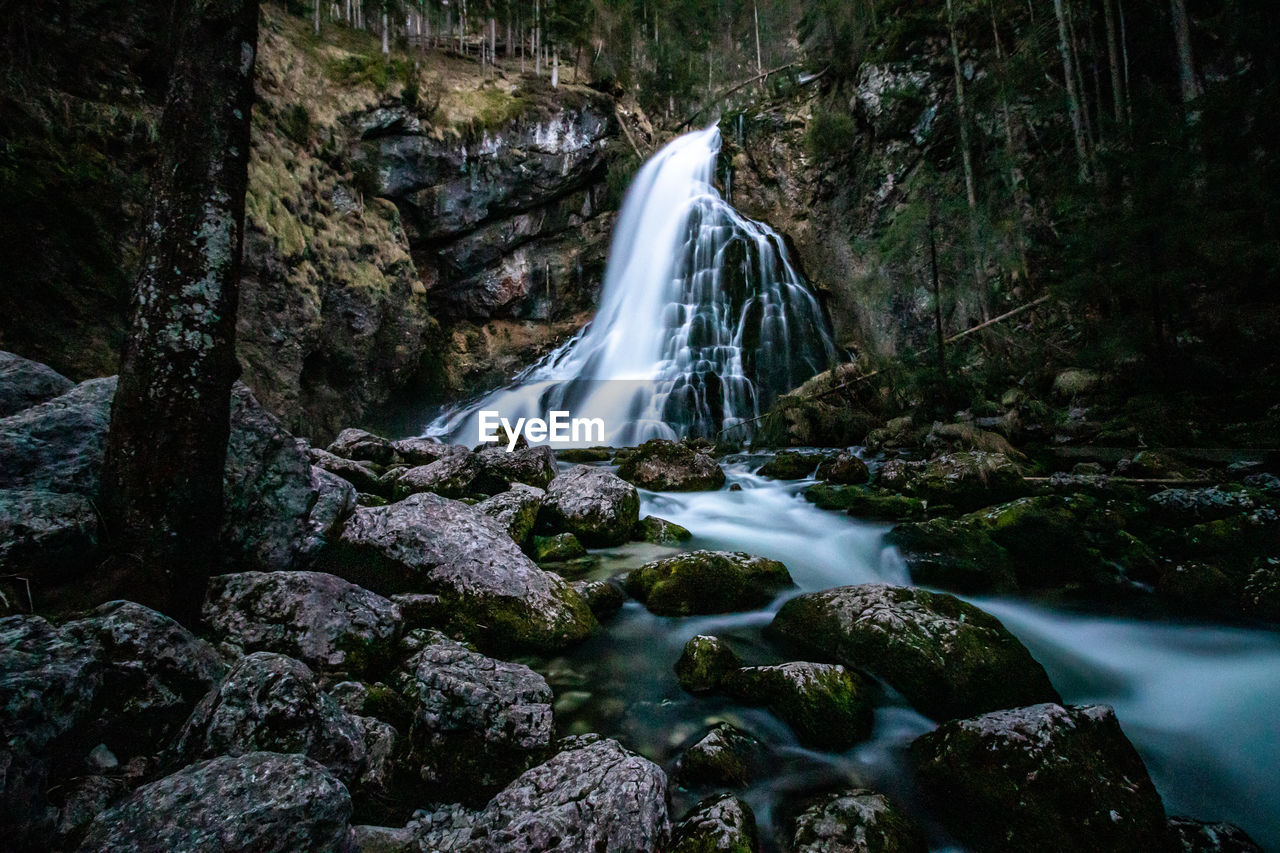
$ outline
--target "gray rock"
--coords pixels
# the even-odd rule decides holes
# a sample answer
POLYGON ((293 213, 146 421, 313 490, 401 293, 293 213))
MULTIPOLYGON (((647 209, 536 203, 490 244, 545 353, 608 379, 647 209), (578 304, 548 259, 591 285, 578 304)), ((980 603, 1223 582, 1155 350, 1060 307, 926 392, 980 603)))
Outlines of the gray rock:
POLYGON ((678 681, 683 688, 693 693, 704 693, 717 690, 728 673, 741 668, 741 661, 728 645, 717 637, 705 635, 696 635, 687 642, 675 666, 678 681))
POLYGON ((346 458, 325 450, 310 448, 309 455, 313 465, 342 478, 361 492, 376 494, 384 494, 384 485, 381 475, 369 463, 346 458))
POLYGON ((753 811, 745 802, 728 794, 719 794, 698 802, 676 827, 669 853, 707 853, 711 851, 724 851, 728 853, 754 853, 758 848, 757 829, 753 811))
POLYGON ((1220 519, 1255 509, 1258 504, 1251 495, 1243 491, 1231 491, 1215 488, 1186 489, 1176 488, 1163 490, 1148 497, 1148 501, 1158 516, 1167 521, 1185 524, 1192 524, 1220 519))
POLYGON ((406 662, 396 684, 412 708, 412 721, 408 733, 412 759, 430 790, 451 799, 479 804, 547 754, 553 738, 551 689, 542 677, 525 666, 491 659, 437 634, 434 641, 406 662))
POLYGON ((504 490, 512 483, 521 483, 544 490, 557 474, 557 464, 554 452, 549 445, 537 445, 508 452, 505 448, 492 447, 480 451, 475 455, 482 472, 481 492, 494 493, 504 490))
POLYGON ((421 853, 421 848, 412 830, 407 827, 393 827, 366 825, 357 825, 352 828, 353 853, 421 853))
POLYGON ((571 533, 564 532, 547 536, 534 536, 528 546, 528 552, 533 559, 540 564, 562 562, 586 556, 586 550, 576 536, 571 533))
POLYGON ((33 579, 37 590, 43 581, 59 581, 78 574, 93 565, 98 549, 98 516, 92 502, 82 495, 33 490, 0 489, 0 574, 21 573, 33 579))
POLYGON ((83 643, 59 630, 41 616, 9 616, 0 620, 0 715, 0 731, 5 747, 20 756, 39 753, 51 742, 85 720, 102 683, 103 667, 101 647, 92 640, 83 643))
POLYGON ((183 765, 222 755, 237 756, 255 752, 301 753, 324 765, 350 788, 369 765, 362 724, 320 689, 311 670, 298 660, 268 652, 257 652, 244 657, 232 668, 222 683, 199 703, 185 724, 174 750, 183 765))
POLYGON ((818 465, 815 477, 828 483, 844 485, 854 485, 866 483, 869 478, 869 471, 866 465, 859 457, 848 451, 843 451, 829 457, 818 465))
POLYGON ((520 483, 513 483, 509 489, 489 497, 475 505, 475 509, 499 522, 509 533, 514 542, 522 546, 527 542, 535 524, 545 493, 543 489, 520 483))
POLYGON ((760 776, 767 765, 767 752, 763 743, 754 736, 727 723, 720 723, 682 753, 676 764, 673 776, 680 785, 687 788, 702 787, 718 787, 741 788, 760 776))
POLYGON ((312 558, 327 544, 335 529, 357 506, 357 492, 355 487, 345 479, 318 466, 312 465, 312 482, 317 494, 317 499, 308 516, 308 534, 300 548, 300 553, 307 559, 312 558))
POLYGON ((570 582, 571 587, 586 601, 592 612, 599 620, 616 613, 626 601, 626 595, 621 585, 611 580, 579 580, 570 582))
POLYGON ((344 785, 321 765, 305 756, 261 752, 232 757, 222 757, 192 765, 141 788, 123 802, 98 816, 80 848, 81 853, 151 851, 170 851, 174 853, 212 853, 240 851, 285 851, 331 853, 347 847, 352 802, 344 785))
POLYGON ((80 383, 60 396, 0 420, 0 489, 27 489, 96 495, 116 381, 114 376, 80 383))
POLYGON ((1167 850, 1166 821, 1162 803, 1137 752, 1124 735, 1111 709, 1105 706, 1064 707, 1054 704, 1042 704, 948 722, 913 742, 910 752, 919 786, 956 837, 977 851, 1029 850, 1052 851, 1104 850, 1145 851, 1167 850))
POLYGON ((940 720, 1043 701, 1059 701, 1042 667, 1013 635, 994 617, 950 595, 879 584, 864 584, 799 595, 784 604, 767 630, 770 635, 806 653, 870 672, 898 689, 920 712, 940 720))
POLYGON ((660 491, 698 491, 719 489, 725 482, 724 472, 709 454, 695 449, 686 444, 662 439, 653 439, 637 447, 618 467, 618 476, 642 488, 660 491))
POLYGON ((1263 849, 1250 836, 1237 826, 1224 822, 1203 822, 1181 817, 1171 817, 1168 823, 1170 835, 1172 836, 1172 850, 1182 853, 1262 853, 1263 849))
POLYGON ((459 452, 452 452, 429 464, 410 469, 399 476, 394 483, 394 493, 397 498, 423 492, 431 492, 445 497, 458 498, 470 495, 478 490, 477 481, 482 475, 482 470, 476 455, 459 448, 459 452))
POLYGON ((796 853, 926 853, 928 847, 922 832, 883 795, 864 789, 854 789, 823 795, 798 815, 790 849, 796 853))
POLYGON ((883 488, 912 495, 935 505, 949 505, 963 512, 1012 500, 1027 493, 1029 489, 1017 465, 1003 453, 975 452, 950 453, 925 461, 890 460, 880 467, 876 482, 883 488))
POLYGON ((635 487, 603 468, 579 465, 556 478, 548 486, 539 518, 554 529, 572 532, 587 547, 601 547, 621 544, 627 541, 638 520, 639 497, 635 487))
POLYGON ((632 539, 656 544, 669 545, 677 545, 692 538, 692 533, 682 526, 655 516, 647 516, 639 520, 632 534, 632 539))
POLYGON ((585 602, 561 579, 538 568, 517 546, 500 523, 467 505, 431 494, 417 494, 389 506, 358 508, 345 525, 341 538, 328 552, 327 565, 337 574, 382 593, 417 592, 438 595, 449 618, 447 633, 461 632, 487 647, 554 649, 582 639, 595 630, 596 622, 585 602))
POLYGON ((448 452, 451 446, 443 443, 433 438, 420 437, 403 439, 392 442, 392 447, 398 457, 410 466, 419 466, 428 464, 440 458, 448 452))
POLYGON ((75 383, 45 365, 8 352, 0 351, 0 418, 4 418, 62 395, 71 389, 75 383))
POLYGON ((394 457, 395 451, 391 442, 381 437, 360 429, 348 428, 341 431, 327 448, 328 452, 351 460, 366 461, 381 465, 389 464, 394 457))
POLYGON ((872 689, 860 675, 839 665, 804 662, 793 662, 780 665, 743 668, 726 674, 721 682, 721 688, 742 703, 767 705, 773 713, 788 724, 805 745, 837 751, 846 749, 870 737, 873 725, 872 689))
POLYGON ((288 655, 327 673, 344 672, 360 675, 371 674, 389 663, 404 623, 399 608, 387 599, 333 575, 309 571, 263 573, 247 572, 211 577, 203 613, 204 620, 220 638, 230 640, 247 651, 268 651, 288 655))
POLYGON ((793 586, 792 578, 784 565, 777 561, 740 552, 698 550, 646 563, 627 575, 626 591, 653 612, 662 615, 684 615, 729 612, 754 609, 768 604, 780 592, 793 586))

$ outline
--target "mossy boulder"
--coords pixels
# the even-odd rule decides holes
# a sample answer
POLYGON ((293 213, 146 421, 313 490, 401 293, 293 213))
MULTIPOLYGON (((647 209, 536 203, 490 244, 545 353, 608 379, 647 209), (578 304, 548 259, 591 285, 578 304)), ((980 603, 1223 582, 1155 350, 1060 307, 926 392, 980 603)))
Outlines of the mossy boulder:
POLYGON ((896 688, 916 709, 935 719, 943 720, 1044 701, 1058 701, 1058 697, 1043 668, 1026 649, 995 617, 948 594, 880 584, 864 584, 799 595, 783 605, 766 631, 770 637, 802 653, 867 671, 896 688))
POLYGON ((475 504, 475 509, 493 519, 505 527, 514 542, 523 546, 528 542, 531 533, 535 526, 545 492, 541 489, 521 483, 513 483, 509 489, 489 497, 475 504))
POLYGON ((692 533, 682 526, 655 516, 647 516, 638 521, 632 535, 633 540, 665 545, 677 545, 692 538, 692 533))
POLYGON ((841 485, 856 485, 866 483, 871 476, 868 467, 859 457, 848 451, 842 451, 824 459, 818 466, 816 473, 817 478, 827 483, 841 485))
POLYGON ((812 475, 824 458, 820 455, 793 451, 780 451, 756 470, 756 474, 773 479, 790 480, 802 479, 812 475))
POLYGON ((991 539, 1005 550, 1015 563, 1019 584, 1026 588, 1046 588, 1095 580, 1110 570, 1100 559, 1096 546, 1108 531, 1092 529, 1098 504, 1094 499, 1078 495, 1049 495, 1020 499, 991 508, 966 518, 985 527, 991 539))
POLYGON ((926 853, 928 846, 921 830, 883 795, 866 789, 851 789, 827 793, 812 799, 796 817, 790 848, 794 853, 926 853))
POLYGON ((727 674, 742 667, 738 657, 724 641, 714 636, 696 635, 687 642, 675 666, 675 671, 680 685, 686 690, 693 693, 705 693, 717 690, 727 674))
POLYGON ((1013 560, 1005 549, 996 543, 981 526, 949 519, 933 519, 928 521, 899 524, 886 535, 885 543, 899 548, 914 583, 967 593, 1002 593, 1018 589, 1013 560))
POLYGON ((773 714, 788 724, 803 744, 821 749, 842 750, 869 738, 873 724, 872 689, 861 676, 841 665, 805 662, 791 662, 779 665, 742 668, 727 674, 722 681, 721 689, 737 700, 749 704, 767 706, 773 714))
POLYGON ((761 775, 766 766, 766 747, 760 740, 728 723, 720 723, 683 752, 677 762, 673 775, 674 780, 685 788, 712 787, 742 788, 761 775))
POLYGON ((587 555, 586 550, 574 534, 565 532, 546 536, 534 535, 530 541, 529 550, 530 556, 538 563, 566 561, 587 555))
POLYGON ((925 517, 925 504, 919 499, 882 490, 860 486, 845 486, 820 483, 805 489, 804 498, 822 509, 847 511, 852 517, 876 520, 895 521, 925 517))
POLYGON ((628 574, 626 582, 627 592, 656 614, 681 616, 749 610, 766 605, 781 591, 794 585, 786 566, 780 562, 739 552, 707 551, 699 550, 647 563, 628 574))
POLYGON ((597 619, 602 619, 615 613, 620 610, 626 600, 626 595, 620 584, 613 580, 581 580, 572 582, 571 585, 586 602, 597 619))
POLYGON ((1159 851, 1168 850, 1164 807, 1136 750, 1126 738, 1111 708, 1104 706, 1065 707, 1055 704, 1040 704, 949 722, 913 742, 910 753, 920 788, 949 829, 975 851, 1159 851))
POLYGON ((756 821, 749 805, 730 794, 717 794, 698 802, 675 827, 669 853, 756 853, 758 846, 756 821))
POLYGON ((661 439, 652 439, 639 446, 619 464, 618 476, 639 487, 657 491, 703 491, 720 489, 725 483, 724 472, 711 456, 684 443, 661 439))
POLYGON ((949 424, 935 423, 926 436, 924 442, 927 447, 935 451, 951 452, 960 451, 974 451, 1001 454, 1013 459, 1020 459, 1024 456, 1013 447, 1007 439, 998 433, 985 430, 971 423, 953 423, 949 424))
POLYGON ((579 464, 595 462, 607 462, 611 460, 615 452, 614 448, 601 446, 586 448, 569 448, 556 451, 556 456, 560 461, 575 464, 579 464))
POLYGON ((555 531, 566 531, 574 534, 586 547, 608 547, 628 541, 639 517, 639 496, 634 486, 603 468, 579 465, 557 477, 548 485, 539 516, 540 525, 555 531))
POLYGON ((881 467, 876 480, 877 485, 892 491, 908 494, 937 505, 951 506, 960 511, 967 511, 1011 500, 1026 494, 1030 491, 1017 465, 1004 454, 975 452, 956 452, 923 461, 890 460, 881 467))
POLYGON ((390 441, 367 431, 353 428, 349 428, 341 431, 326 449, 330 453, 352 460, 371 462, 380 465, 387 465, 395 458, 395 450, 390 441))

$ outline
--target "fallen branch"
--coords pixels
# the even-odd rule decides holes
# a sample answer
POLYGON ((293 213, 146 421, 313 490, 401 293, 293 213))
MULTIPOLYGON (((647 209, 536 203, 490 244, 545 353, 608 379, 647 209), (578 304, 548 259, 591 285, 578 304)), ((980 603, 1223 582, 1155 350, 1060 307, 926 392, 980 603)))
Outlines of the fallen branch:
POLYGON ((642 162, 646 159, 640 148, 637 144, 618 106, 615 106, 615 116, 618 120, 630 145, 637 156, 642 162))
MULTIPOLYGON (((793 62, 764 72, 737 84, 713 96, 711 100, 705 104, 696 112, 675 128, 676 133, 681 132, 700 116, 707 112, 712 105, 716 104, 745 87, 776 74, 794 67, 798 64, 793 62)), ((815 79, 825 73, 825 69, 812 79, 815 79)))

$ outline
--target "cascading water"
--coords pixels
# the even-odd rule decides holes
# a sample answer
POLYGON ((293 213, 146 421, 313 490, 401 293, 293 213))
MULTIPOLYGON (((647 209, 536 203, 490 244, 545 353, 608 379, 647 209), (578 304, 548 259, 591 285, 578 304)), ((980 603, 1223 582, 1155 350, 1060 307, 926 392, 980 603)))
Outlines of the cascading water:
POLYGON ((576 418, 600 418, 606 426, 605 444, 627 445, 655 437, 710 436, 758 415, 776 396, 831 365, 838 357, 824 314, 810 288, 792 265, 779 235, 767 226, 739 215, 712 186, 721 137, 715 125, 677 138, 645 163, 628 191, 614 232, 599 309, 593 321, 570 341, 522 373, 510 386, 442 414, 428 426, 426 433, 474 441, 480 410, 492 410, 511 420, 564 410, 576 418))

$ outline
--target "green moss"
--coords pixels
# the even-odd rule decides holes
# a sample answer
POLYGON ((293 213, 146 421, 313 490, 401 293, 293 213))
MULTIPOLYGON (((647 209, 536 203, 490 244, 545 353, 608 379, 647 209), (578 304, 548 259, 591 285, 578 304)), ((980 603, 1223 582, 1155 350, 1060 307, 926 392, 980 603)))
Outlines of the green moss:
POLYGON ((782 590, 792 586, 792 579, 783 563, 741 553, 696 551, 644 564, 629 574, 626 581, 627 592, 642 602, 652 612, 664 615, 685 615, 727 612, 752 609, 769 603, 782 590))
POLYGON ((1014 562, 1009 553, 989 536, 982 523, 971 520, 932 519, 928 521, 899 524, 886 537, 885 543, 899 548, 907 564, 914 583, 967 593, 1009 592, 1018 588, 1014 562))
POLYGON ((535 535, 531 538, 529 549, 530 556, 538 563, 565 561, 586 555, 586 550, 576 536, 567 532, 546 536, 535 535))
POLYGON ((792 663, 779 666, 745 668, 726 674, 721 687, 736 699, 751 704, 763 704, 792 728, 803 743, 823 749, 843 750, 870 736, 873 724, 872 690, 862 677, 842 666, 811 663, 792 663))
POLYGON ((805 490, 804 497, 822 509, 847 511, 852 517, 879 520, 896 521, 923 518, 925 514, 925 506, 919 499, 861 486, 836 486, 825 484, 817 484, 805 490))
POLYGON ((697 634, 687 642, 674 668, 679 683, 686 690, 693 693, 704 693, 717 689, 726 675, 741 666, 741 662, 729 646, 717 637, 697 634))
POLYGON ((823 458, 816 454, 801 453, 793 451, 780 451, 758 469, 755 473, 765 477, 788 480, 801 479, 807 477, 813 473, 823 458))
POLYGON ((647 516, 636 523, 632 536, 633 540, 665 545, 677 545, 692 538, 692 533, 682 526, 655 516, 647 516))

